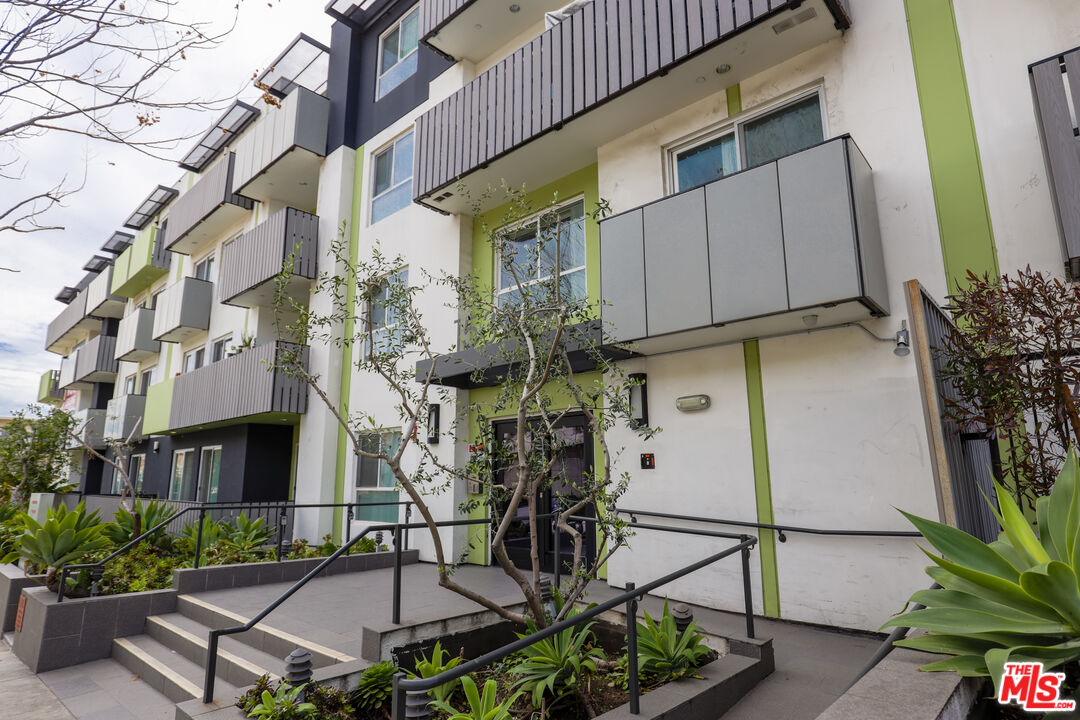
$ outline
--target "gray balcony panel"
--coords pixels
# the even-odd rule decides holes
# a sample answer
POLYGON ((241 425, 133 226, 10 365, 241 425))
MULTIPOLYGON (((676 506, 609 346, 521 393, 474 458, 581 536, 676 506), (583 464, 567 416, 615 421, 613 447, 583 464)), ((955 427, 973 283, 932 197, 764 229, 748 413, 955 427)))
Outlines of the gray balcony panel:
POLYGON ((70 353, 81 331, 89 331, 100 330, 102 320, 87 316, 86 309, 87 289, 84 289, 73 299, 49 325, 46 334, 46 350, 63 355, 70 353))
POLYGON ((604 329, 618 337, 642 337, 646 335, 644 238, 641 211, 620 214, 601 225, 601 293, 611 304, 604 308, 603 318, 608 327, 604 329))
POLYGON ((78 355, 81 349, 73 351, 61 360, 58 382, 58 387, 62 390, 71 389, 75 389, 76 383, 75 373, 78 362, 78 355))
POLYGON ((602 318, 614 328, 614 341, 632 343, 632 348, 646 354, 741 340, 804 329, 803 315, 813 315, 822 327, 888 314, 888 293, 871 170, 851 138, 844 136, 755 168, 601 221, 602 318), (631 250, 643 242, 643 254, 631 250), (643 285, 632 280, 644 276, 643 285))
MULTIPOLYGON (((105 447, 104 430, 107 411, 103 409, 84 409, 73 413, 75 434, 92 447, 96 449, 105 447)), ((73 438, 68 441, 68 447, 72 449, 84 447, 81 443, 73 438)))
POLYGON ((244 307, 269 306, 272 302, 275 289, 274 281, 292 259, 292 278, 288 289, 296 298, 306 300, 310 287, 309 279, 317 278, 318 231, 318 217, 293 208, 283 208, 253 229, 224 246, 218 288, 220 302, 244 307))
POLYGON ((154 318, 153 335, 154 340, 172 342, 180 342, 197 333, 208 330, 213 296, 213 283, 191 277, 185 277, 170 286, 159 296, 154 318))
POLYGON ((779 189, 775 163, 734 175, 720 183, 712 183, 706 189, 713 323, 721 323, 783 311, 789 308, 788 303, 779 189))
POLYGON ((697 189, 671 197, 663 202, 645 206, 643 210, 643 225, 645 238, 646 314, 648 335, 659 335, 710 324, 712 318, 704 188, 697 189))
POLYGON ((111 294, 111 289, 113 270, 113 266, 109 265, 88 285, 86 292, 86 314, 97 318, 119 318, 123 316, 126 298, 111 294))
POLYGON ((146 399, 145 395, 124 395, 111 399, 108 403, 104 431, 104 439, 126 441, 130 438, 135 441, 142 437, 141 429, 136 429, 144 416, 146 399))
POLYGON ((74 378, 76 382, 91 383, 113 383, 119 366, 115 356, 116 336, 111 336, 100 335, 88 341, 78 352, 74 378))
MULTIPOLYGON (((175 379, 169 424, 170 428, 176 429, 230 421, 268 413, 302 414, 306 412, 307 386, 301 381, 271 370, 269 365, 282 343, 267 343, 179 376, 175 379)), ((303 348, 304 362, 307 362, 307 348, 303 348)))
POLYGON ((149 359, 157 355, 160 350, 160 342, 153 339, 153 331, 155 311, 147 308, 139 307, 130 314, 122 319, 119 324, 116 345, 116 358, 123 361, 138 362, 149 359))
POLYGON ((789 299, 791 308, 808 307, 842 299, 857 297, 860 293, 861 274, 856 253, 853 209, 851 203, 846 156, 841 143, 828 143, 780 159, 777 164, 781 198, 785 250, 787 258, 789 299))
POLYGON ((420 4, 420 35, 424 43, 441 53, 455 58, 478 62, 542 20, 545 12, 554 11, 566 5, 568 0, 530 0, 518 3, 520 10, 515 13, 507 12, 508 3, 503 0, 422 0, 420 4), (478 23, 483 25, 480 31, 475 27, 478 23))
POLYGON ((253 199, 232 193, 235 153, 230 152, 202 174, 194 185, 174 202, 169 212, 166 250, 189 255, 208 239, 220 233, 246 215, 253 208, 253 199))

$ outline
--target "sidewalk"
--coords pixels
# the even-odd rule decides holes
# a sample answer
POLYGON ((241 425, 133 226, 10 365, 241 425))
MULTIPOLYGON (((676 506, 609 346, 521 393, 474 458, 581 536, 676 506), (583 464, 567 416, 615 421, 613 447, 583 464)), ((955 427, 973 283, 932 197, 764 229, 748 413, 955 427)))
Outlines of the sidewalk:
POLYGON ((0 705, 4 717, 20 720, 74 720, 75 716, 71 714, 63 704, 48 688, 43 681, 36 676, 17 658, 13 654, 7 645, 0 643, 0 705))

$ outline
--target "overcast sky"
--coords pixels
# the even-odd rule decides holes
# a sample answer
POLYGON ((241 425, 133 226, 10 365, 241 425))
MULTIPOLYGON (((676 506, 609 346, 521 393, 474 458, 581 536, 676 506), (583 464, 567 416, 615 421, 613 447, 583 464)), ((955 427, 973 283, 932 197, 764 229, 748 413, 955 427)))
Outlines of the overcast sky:
MULTIPOLYGON (((183 173, 174 162, 152 159, 130 149, 91 142, 76 136, 53 134, 23 146, 29 163, 22 181, 0 181, 0 204, 49 187, 66 175, 70 179, 86 179, 84 190, 66 200, 66 207, 54 210, 49 223, 65 226, 65 230, 25 235, 0 233, 0 266, 19 268, 19 273, 0 272, 0 418, 36 399, 38 379, 46 369, 59 369, 60 357, 43 350, 46 327, 65 307, 53 298, 64 285, 74 285, 85 274, 81 268, 157 184, 171 185, 183 173)), ((241 5, 239 26, 220 47, 190 59, 170 83, 170 95, 176 96, 177 84, 195 97, 227 96, 243 86, 256 70, 262 70, 300 31, 328 44, 330 20, 323 12, 323 0, 247 0, 241 5)), ((175 111, 162 114, 161 127, 175 137, 204 131, 218 114, 175 111)), ((219 0, 183 0, 183 8, 207 19, 228 17, 232 3, 219 0)), ((260 94, 251 87, 239 97, 250 100, 260 94)), ((173 153, 180 157, 195 141, 186 142, 173 153)))

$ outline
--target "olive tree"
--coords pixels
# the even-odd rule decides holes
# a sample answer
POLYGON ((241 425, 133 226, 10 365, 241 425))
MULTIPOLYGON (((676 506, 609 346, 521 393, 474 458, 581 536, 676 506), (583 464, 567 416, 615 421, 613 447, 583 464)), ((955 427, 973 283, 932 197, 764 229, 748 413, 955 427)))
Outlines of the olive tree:
POLYGON ((70 414, 57 408, 44 409, 37 405, 29 405, 26 409, 16 411, 11 421, 0 430, 0 490, 8 502, 18 506, 25 506, 31 494, 37 492, 62 492, 69 488, 65 478, 70 462, 68 449, 70 433, 75 423, 70 414))

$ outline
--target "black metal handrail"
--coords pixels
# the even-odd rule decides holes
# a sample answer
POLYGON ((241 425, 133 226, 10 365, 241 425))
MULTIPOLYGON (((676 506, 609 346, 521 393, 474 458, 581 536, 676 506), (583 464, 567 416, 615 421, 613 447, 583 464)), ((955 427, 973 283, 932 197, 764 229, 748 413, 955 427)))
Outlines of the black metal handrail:
MULTIPOLYGON (((310 509, 348 508, 348 521, 346 525, 346 542, 350 548, 349 538, 354 507, 397 506, 406 505, 405 516, 407 521, 411 515, 412 501, 365 503, 310 504, 304 503, 277 503, 273 501, 256 503, 204 503, 184 508, 128 542, 104 558, 94 563, 66 564, 60 568, 59 587, 57 593, 57 603, 63 603, 67 578, 71 572, 88 569, 91 575, 91 597, 98 596, 98 584, 103 576, 106 564, 129 551, 149 536, 165 528, 174 521, 190 512, 198 511, 199 517, 197 522, 195 555, 193 565, 197 570, 201 565, 202 544, 202 535, 205 515, 207 511, 246 510, 260 508, 278 508, 280 518, 285 517, 284 510, 310 509)), ((284 542, 283 528, 278 527, 276 531, 278 536, 277 559, 282 560, 284 542)), ((409 539, 406 533, 405 542, 409 539)))
POLYGON ((742 554, 742 564, 745 608, 748 637, 754 638, 752 598, 750 582, 749 551, 757 542, 757 537, 743 535, 742 542, 639 587, 629 582, 625 592, 576 615, 553 624, 537 632, 432 677, 409 679, 400 672, 393 677, 392 720, 405 720, 406 693, 420 694, 469 674, 568 628, 582 624, 622 604, 626 604, 626 615, 629 668, 630 714, 639 714, 639 689, 636 668, 637 656, 636 619, 638 602, 645 594, 738 552, 742 554))
POLYGON ((921 537, 920 533, 913 531, 824 529, 722 519, 640 510, 634 510, 619 507, 613 510, 617 513, 630 515, 634 526, 645 527, 635 520, 637 515, 650 517, 742 527, 773 530, 777 531, 780 542, 786 542, 785 532, 821 535, 842 536, 885 537, 921 537))

